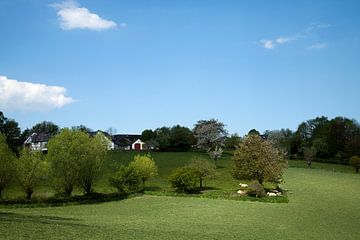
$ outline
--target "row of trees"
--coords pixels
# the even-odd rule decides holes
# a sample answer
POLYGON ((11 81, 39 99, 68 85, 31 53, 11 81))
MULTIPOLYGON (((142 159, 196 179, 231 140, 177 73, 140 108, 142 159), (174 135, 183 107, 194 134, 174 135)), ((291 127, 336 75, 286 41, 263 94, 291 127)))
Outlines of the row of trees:
POLYGON ((43 178, 51 181, 57 192, 61 192, 68 196, 70 196, 75 186, 79 186, 87 194, 92 193, 94 183, 101 175, 104 158, 107 151, 106 145, 101 135, 96 135, 95 137, 91 137, 87 134, 83 132, 74 130, 64 129, 49 141, 48 148, 48 153, 45 157, 41 152, 31 151, 26 148, 22 148, 18 158, 9 148, 4 135, 0 133, 0 162, 1 166, 0 171, 0 196, 3 189, 9 185, 14 179, 18 182, 26 194, 28 199, 30 199, 35 189, 43 178))
POLYGON ((347 163, 351 156, 360 155, 360 124, 355 120, 342 117, 338 117, 329 120, 328 118, 322 116, 301 123, 295 132, 288 129, 284 129, 272 131, 265 131, 264 136, 271 141, 280 149, 287 153, 291 157, 297 158, 301 157, 306 159, 311 165, 311 160, 314 158, 326 160, 328 159, 342 163, 347 163))

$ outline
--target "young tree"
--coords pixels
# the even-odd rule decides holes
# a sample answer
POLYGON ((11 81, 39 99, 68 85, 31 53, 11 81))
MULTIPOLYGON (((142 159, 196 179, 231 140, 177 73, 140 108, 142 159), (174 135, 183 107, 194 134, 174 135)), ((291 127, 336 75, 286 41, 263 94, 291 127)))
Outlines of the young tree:
POLYGON ((150 154, 146 154, 148 155, 137 155, 134 157, 134 161, 133 161, 128 165, 130 166, 136 171, 137 171, 139 175, 141 178, 143 184, 150 178, 156 176, 158 173, 158 169, 153 158, 152 158, 150 154))
POLYGON ((14 171, 14 162, 16 158, 14 154, 8 146, 6 141, 6 137, 2 134, 0 132, 0 199, 2 196, 2 192, 10 183, 13 177, 14 171))
POLYGON ((197 175, 199 180, 199 185, 201 191, 203 184, 203 180, 211 178, 215 176, 215 165, 209 162, 208 160, 200 158, 198 158, 193 160, 192 160, 188 166, 189 168, 194 169, 197 175))
POLYGON ((356 156, 352 156, 354 157, 351 157, 349 162, 351 166, 355 168, 356 173, 358 174, 360 169, 360 157, 356 156))
POLYGON ((221 148, 224 144, 227 134, 224 124, 214 119, 208 120, 201 120, 196 123, 194 129, 193 128, 194 135, 197 140, 197 147, 201 149, 206 150, 210 155, 214 157, 215 164, 217 164, 217 159, 221 156, 222 152, 221 148))
POLYGON ((273 147, 271 143, 262 139, 260 136, 253 134, 246 136, 238 148, 234 151, 234 170, 233 174, 235 178, 239 179, 258 180, 261 185, 265 181, 277 181, 282 178, 283 169, 285 165, 282 160, 282 156, 277 149, 273 147))
POLYGON ((21 186, 26 194, 28 199, 30 200, 35 188, 37 187, 41 179, 45 172, 45 168, 46 166, 43 160, 43 156, 40 151, 32 152, 27 148, 23 148, 20 154, 20 158, 15 160, 15 169, 17 178, 21 186))
POLYGON ((106 147, 101 142, 100 137, 90 138, 88 134, 80 131, 75 131, 67 129, 63 129, 60 133, 51 139, 48 144, 48 153, 47 157, 50 163, 51 171, 54 178, 56 187, 64 192, 66 196, 70 196, 76 184, 79 184, 83 189, 86 194, 90 194, 92 190, 92 185, 101 172, 101 168, 106 147))
POLYGON ((81 187, 86 194, 91 194, 93 191, 93 186, 96 180, 101 176, 104 159, 107 153, 107 142, 103 142, 105 141, 103 134, 97 134, 93 137, 90 137, 88 143, 85 143, 83 147, 84 154, 88 155, 84 158, 79 159, 79 171, 78 182, 81 187))
POLYGON ((311 168, 312 162, 316 154, 315 148, 313 147, 304 147, 303 150, 304 158, 307 163, 308 167, 311 168))
POLYGON ((221 147, 217 146, 216 145, 213 149, 209 149, 208 152, 209 155, 212 160, 213 158, 214 164, 215 162, 215 167, 219 166, 218 165, 218 160, 222 155, 223 151, 221 147))

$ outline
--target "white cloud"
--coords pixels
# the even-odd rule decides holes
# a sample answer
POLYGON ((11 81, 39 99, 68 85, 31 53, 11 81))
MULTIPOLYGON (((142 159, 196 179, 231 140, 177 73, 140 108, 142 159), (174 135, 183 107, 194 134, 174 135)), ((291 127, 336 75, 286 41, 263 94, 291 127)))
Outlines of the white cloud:
MULTIPOLYGON (((69 0, 61 3, 54 4, 50 5, 58 10, 57 14, 60 22, 60 25, 63 30, 82 29, 87 29, 99 31, 117 27, 117 25, 114 21, 108 20, 102 18, 96 14, 91 12, 86 8, 82 7, 74 0, 69 0)), ((122 28, 125 24, 121 24, 122 28)))
POLYGON ((284 44, 291 41, 295 40, 297 39, 293 37, 291 38, 280 37, 276 39, 276 43, 280 44, 284 44))
POLYGON ((318 44, 314 44, 308 47, 308 49, 322 49, 328 46, 327 45, 326 43, 316 43, 318 44))
POLYGON ((273 41, 271 40, 261 40, 260 42, 264 48, 269 49, 273 49, 275 47, 273 41))
POLYGON ((56 86, 48 86, 43 84, 24 82, 19 81, 11 79, 0 75, 0 109, 4 109, 10 111, 48 111, 55 108, 60 108, 75 101, 74 99, 66 96, 66 89, 62 87, 56 86))
MULTIPOLYGON (((261 40, 260 43, 264 48, 269 49, 273 49, 279 46, 280 45, 299 40, 307 37, 315 31, 322 28, 328 28, 332 26, 329 24, 320 24, 312 23, 304 30, 293 35, 286 37, 278 37, 274 39, 266 40, 261 40)), ((311 48, 322 48, 326 47, 326 44, 324 45, 315 44, 315 45, 308 47, 311 48)))

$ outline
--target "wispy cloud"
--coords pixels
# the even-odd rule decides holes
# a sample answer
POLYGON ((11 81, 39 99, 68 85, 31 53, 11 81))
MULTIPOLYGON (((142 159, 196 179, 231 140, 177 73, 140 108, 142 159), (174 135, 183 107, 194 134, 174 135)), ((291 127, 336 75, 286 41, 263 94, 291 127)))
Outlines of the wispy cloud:
POLYGON ((327 45, 326 43, 317 43, 315 44, 314 44, 308 47, 308 49, 322 49, 328 46, 327 45))
MULTIPOLYGON (((89 11, 86 7, 82 7, 74 0, 68 0, 61 3, 52 4, 51 6, 57 9, 57 13, 61 28, 64 30, 81 29, 86 29, 99 31, 114 28, 118 25, 114 21, 108 20, 102 18, 98 15, 89 11)), ((124 24, 120 24, 121 28, 125 26, 124 24)))
MULTIPOLYGON (((315 31, 319 29, 332 27, 331 26, 330 24, 318 24, 312 23, 314 24, 310 24, 306 29, 293 35, 288 36, 284 37, 285 36, 280 36, 274 39, 264 39, 259 41, 260 45, 264 48, 269 49, 273 49, 281 45, 285 44, 302 39, 307 37, 315 31)), ((326 45, 321 47, 320 45, 317 45, 317 48, 324 48, 326 45)), ((316 48, 316 44, 315 43, 313 48, 316 48)))
POLYGON ((74 102, 73 98, 66 96, 66 90, 64 87, 56 86, 48 86, 44 84, 25 82, 9 79, 5 76, 0 76, 0 109, 11 111, 48 111, 52 109, 64 107, 66 105, 74 102))

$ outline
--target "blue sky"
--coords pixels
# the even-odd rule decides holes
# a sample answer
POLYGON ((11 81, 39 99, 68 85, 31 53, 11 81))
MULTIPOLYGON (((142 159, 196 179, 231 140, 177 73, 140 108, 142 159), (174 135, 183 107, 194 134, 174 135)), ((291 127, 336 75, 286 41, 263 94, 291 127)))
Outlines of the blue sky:
POLYGON ((359 96, 360 84, 360 2, 339 0, 307 1, 235 1, 228 0, 184 1, 84 0, 73 1, 23 0, 0 0, 0 108, 6 116, 16 119, 22 128, 30 127, 36 123, 45 120, 52 121, 63 127, 84 124, 93 129, 105 129, 111 126, 116 128, 119 133, 140 133, 144 129, 178 124, 190 127, 200 119, 216 118, 225 123, 230 133, 244 134, 252 128, 260 130, 286 128, 295 129, 300 122, 321 115, 332 117, 340 115, 360 120, 359 96))

